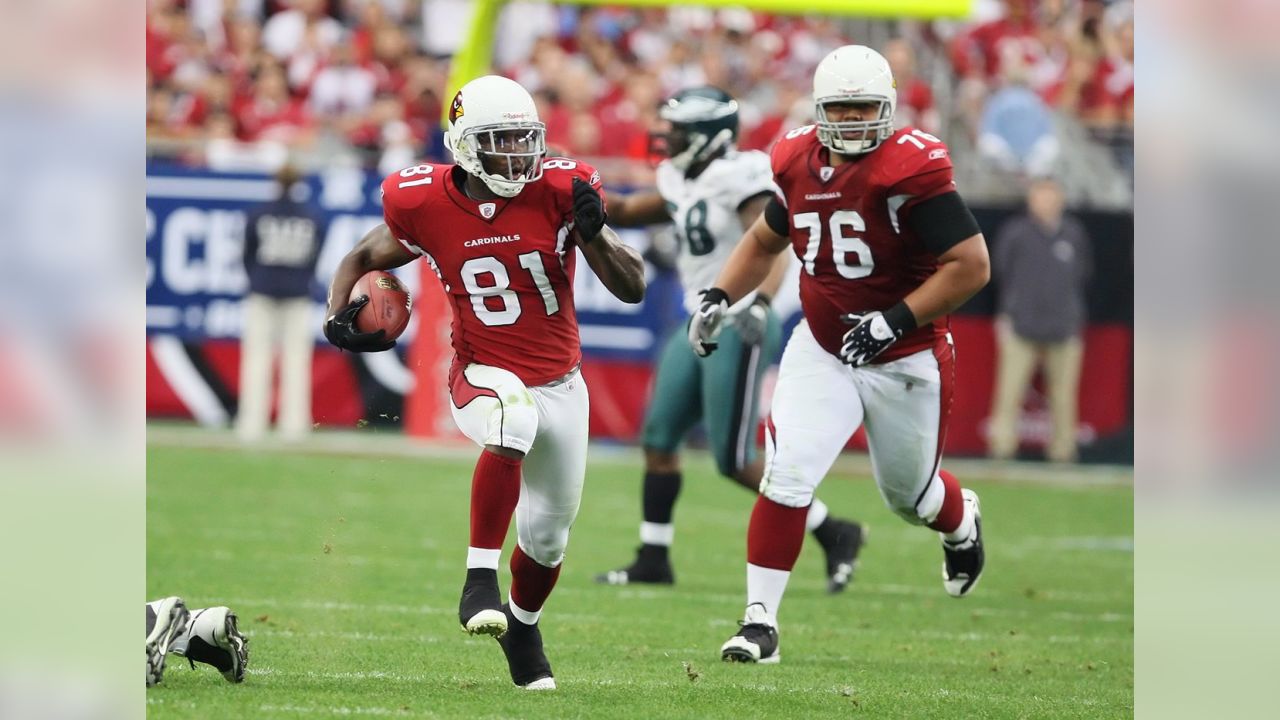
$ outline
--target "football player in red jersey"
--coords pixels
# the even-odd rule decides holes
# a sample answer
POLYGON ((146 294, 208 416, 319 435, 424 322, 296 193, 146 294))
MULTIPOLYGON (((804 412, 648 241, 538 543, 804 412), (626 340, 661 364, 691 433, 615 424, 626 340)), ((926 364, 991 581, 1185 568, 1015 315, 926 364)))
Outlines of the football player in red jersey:
POLYGON ((777 612, 803 539, 806 510, 817 487, 852 434, 864 423, 877 487, 888 506, 909 522, 928 526, 942 534, 944 589, 955 598, 967 595, 978 581, 984 563, 978 497, 940 467, 953 381, 953 351, 946 316, 988 283, 989 262, 983 234, 955 188, 947 149, 937 138, 912 128, 893 131, 896 90, 887 61, 865 46, 844 46, 824 57, 814 75, 815 124, 791 130, 773 148, 771 159, 777 193, 743 237, 690 322, 689 340, 700 356, 711 352, 727 309, 766 278, 776 255, 790 246, 803 262, 800 290, 804 318, 785 347, 775 390, 767 440, 765 473, 748 530, 747 607, 742 628, 721 647, 723 660, 772 663, 778 660, 777 612))
POLYGON ((370 270, 395 268, 422 256, 434 268, 453 307, 452 344, 455 354, 448 378, 454 419, 463 433, 483 448, 472 482, 467 572, 458 615, 466 632, 498 637, 515 683, 527 689, 555 689, 537 621, 559 573, 570 528, 578 511, 584 481, 588 431, 588 393, 579 371, 581 352, 572 290, 577 246, 603 284, 624 303, 640 303, 645 290, 643 260, 607 227, 598 171, 568 158, 546 158, 545 131, 529 93, 510 79, 488 75, 465 84, 453 100, 446 137, 456 165, 419 164, 388 176, 382 184, 385 223, 372 230, 341 262, 330 287, 326 336, 335 346, 354 351, 382 351, 395 345, 380 333, 359 333, 353 319, 368 298, 346 301, 357 279, 370 270), (507 604, 502 603, 497 578, 500 551, 514 512, 518 541, 511 557, 512 584, 507 604))

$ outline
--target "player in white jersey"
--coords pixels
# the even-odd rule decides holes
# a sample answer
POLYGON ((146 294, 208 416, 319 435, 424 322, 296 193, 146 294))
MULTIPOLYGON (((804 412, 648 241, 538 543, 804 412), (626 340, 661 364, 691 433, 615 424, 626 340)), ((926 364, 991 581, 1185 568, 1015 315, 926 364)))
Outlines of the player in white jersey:
MULTIPOLYGON (((702 420, 720 474, 755 492, 759 487, 763 464, 755 452, 759 387, 764 373, 779 351, 782 329, 769 304, 790 264, 782 257, 760 288, 740 299, 729 311, 726 330, 719 338, 721 353, 698 359, 686 341, 684 327, 676 328, 663 349, 643 430, 644 461, 642 543, 632 565, 598 575, 597 581, 612 584, 675 582, 668 552, 673 539, 672 514, 683 481, 677 451, 686 433, 702 420)), ((684 90, 666 101, 659 111, 666 130, 653 136, 656 151, 668 156, 656 169, 657 191, 607 197, 613 226, 636 226, 673 222, 680 242, 676 263, 685 292, 685 308, 690 314, 700 307, 702 290, 711 287, 744 231, 759 215, 775 189, 769 155, 758 151, 737 151, 738 103, 726 93, 711 86, 684 90)), ((856 523, 831 517, 825 505, 815 498, 807 517, 807 527, 825 550, 829 591, 838 592, 848 585, 862 540, 862 528, 856 523)))

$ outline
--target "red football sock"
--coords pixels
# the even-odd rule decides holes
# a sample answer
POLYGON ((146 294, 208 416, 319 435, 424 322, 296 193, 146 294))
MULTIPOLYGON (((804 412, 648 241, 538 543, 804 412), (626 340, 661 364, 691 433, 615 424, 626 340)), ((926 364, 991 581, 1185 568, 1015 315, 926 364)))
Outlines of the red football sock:
POLYGON ((532 613, 539 612, 556 584, 563 562, 552 569, 542 565, 527 556, 518 545, 511 556, 510 565, 512 576, 512 582, 510 591, 511 599, 520 609, 532 613))
POLYGON ((944 497, 942 507, 934 521, 927 526, 932 529, 945 533, 952 533, 958 529, 964 517, 964 503, 959 482, 949 471, 940 469, 938 473, 944 485, 944 497))
POLYGON ((522 460, 504 457, 486 450, 481 454, 474 471, 471 495, 470 522, 470 546, 476 548, 501 549, 519 498, 522 460))
POLYGON ((750 564, 778 570, 791 571, 800 553, 805 533, 805 523, 808 512, 808 506, 796 508, 781 505, 760 494, 757 499, 750 519, 747 543, 747 559, 750 564))

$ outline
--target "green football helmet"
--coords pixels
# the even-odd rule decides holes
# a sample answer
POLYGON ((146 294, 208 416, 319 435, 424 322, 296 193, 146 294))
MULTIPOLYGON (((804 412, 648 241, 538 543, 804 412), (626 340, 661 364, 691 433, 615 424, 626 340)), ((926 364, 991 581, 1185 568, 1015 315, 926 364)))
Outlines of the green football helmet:
POLYGON ((650 150, 652 154, 669 158, 674 165, 688 176, 694 176, 712 160, 726 152, 737 140, 739 129, 739 104, 729 94, 715 87, 706 86, 684 89, 666 100, 659 109, 659 117, 671 124, 668 131, 650 133, 650 150))

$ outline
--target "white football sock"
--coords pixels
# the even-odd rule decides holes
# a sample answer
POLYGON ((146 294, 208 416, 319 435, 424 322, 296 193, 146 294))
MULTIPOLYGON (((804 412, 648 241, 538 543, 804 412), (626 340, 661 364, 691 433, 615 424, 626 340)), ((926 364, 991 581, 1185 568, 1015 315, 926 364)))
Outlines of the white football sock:
POLYGON ((499 565, 501 549, 490 549, 484 548, 468 547, 466 566, 469 569, 478 568, 498 570, 499 565))
POLYGON ((540 617, 542 610, 532 612, 520 608, 515 602, 513 598, 509 595, 508 600, 512 614, 517 620, 526 625, 532 625, 537 623, 540 617))
POLYGON ((828 508, 819 498, 814 497, 809 508, 805 524, 807 532, 811 532, 821 525, 827 518, 829 514, 828 508))
POLYGON ((747 563, 747 605, 758 603, 763 605, 769 617, 770 624, 776 627, 777 621, 778 609, 787 585, 791 572, 763 567, 747 563))
POLYGON ((642 522, 640 528, 640 538, 642 543, 652 545, 669 546, 673 543, 674 529, 673 523, 660 523, 642 522))
POLYGON ((963 502, 963 513, 961 521, 957 528, 952 533, 941 533, 945 541, 954 545, 962 543, 971 539, 975 532, 975 517, 973 504, 969 502, 963 502))

